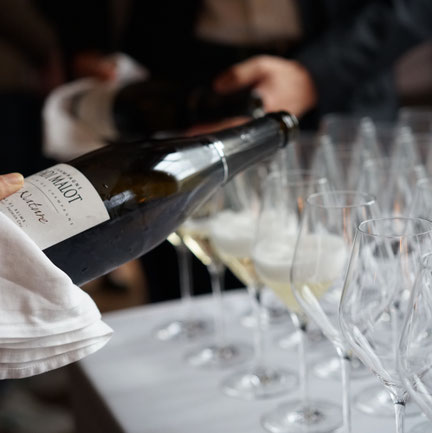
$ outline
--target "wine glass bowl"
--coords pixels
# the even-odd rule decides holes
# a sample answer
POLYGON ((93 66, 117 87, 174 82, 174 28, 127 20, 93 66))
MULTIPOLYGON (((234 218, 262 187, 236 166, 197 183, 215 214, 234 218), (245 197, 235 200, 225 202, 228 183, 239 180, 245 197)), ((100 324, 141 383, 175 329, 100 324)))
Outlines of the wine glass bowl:
POLYGON ((336 116, 332 115, 323 121, 318 136, 320 144, 315 151, 311 168, 314 173, 326 177, 332 189, 337 190, 351 190, 356 189, 358 180, 361 174, 363 165, 368 159, 382 157, 382 148, 375 125, 369 118, 359 118, 348 116, 336 116))
POLYGON ((375 196, 383 216, 399 216, 408 214, 413 197, 414 189, 417 181, 425 176, 422 166, 417 165, 411 160, 406 160, 398 158, 386 157, 382 158, 370 159, 364 163, 361 176, 358 181, 358 190, 369 193, 375 196))
POLYGON ((323 193, 312 194, 308 198, 303 220, 297 239, 295 252, 291 269, 291 277, 293 292, 301 306, 321 327, 325 335, 339 347, 343 347, 344 343, 338 328, 338 310, 344 275, 349 256, 356 227, 362 221, 378 215, 378 209, 375 202, 375 198, 371 195, 354 191, 331 191, 323 193))

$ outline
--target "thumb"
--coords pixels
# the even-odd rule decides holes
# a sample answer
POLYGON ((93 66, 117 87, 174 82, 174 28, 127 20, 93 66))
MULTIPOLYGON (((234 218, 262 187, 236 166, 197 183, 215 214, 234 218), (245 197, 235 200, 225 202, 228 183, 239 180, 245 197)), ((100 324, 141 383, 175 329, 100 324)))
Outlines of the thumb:
POLYGON ((0 175, 0 199, 2 199, 17 191, 23 186, 24 180, 23 176, 19 173, 9 173, 11 174, 0 175))
POLYGON ((263 67, 263 62, 261 57, 255 57, 240 63, 235 64, 217 77, 216 78, 213 84, 215 91, 222 93, 227 93, 239 90, 246 87, 251 87, 258 83, 265 75, 266 71, 263 67))

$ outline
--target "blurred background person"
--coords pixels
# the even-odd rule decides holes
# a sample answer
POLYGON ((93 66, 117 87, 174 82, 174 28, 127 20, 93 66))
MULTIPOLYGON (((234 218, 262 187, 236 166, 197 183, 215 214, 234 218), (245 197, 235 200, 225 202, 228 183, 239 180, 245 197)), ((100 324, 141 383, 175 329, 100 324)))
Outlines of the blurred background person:
POLYGON ((109 64, 97 63, 101 56, 116 51, 123 51, 146 66, 154 77, 163 77, 180 83, 201 83, 208 84, 225 71, 215 84, 216 89, 226 92, 242 86, 256 86, 262 95, 267 110, 286 108, 302 118, 303 126, 314 128, 322 114, 338 111, 368 114, 381 119, 393 119, 399 103, 394 81, 393 65, 399 55, 424 39, 395 13, 393 0, 370 1, 366 0, 333 1, 323 0, 190 0, 182 3, 172 2, 168 5, 154 2, 96 0, 89 5, 79 0, 75 2, 44 2, 57 25, 70 78, 93 73, 108 77, 114 72, 109 64), (258 55, 273 56, 242 63, 247 69, 233 69, 232 66, 258 55), (276 82, 275 75, 284 81, 284 86, 276 82), (277 91, 282 101, 275 100, 277 91), (268 84, 270 74, 273 87, 268 84), (260 76, 253 72, 256 66, 260 76))
POLYGON ((1 147, 0 172, 6 172, 19 170, 26 176, 51 164, 42 156, 41 149, 41 109, 44 98, 48 92, 63 82, 63 77, 56 35, 48 20, 38 9, 33 2, 24 0, 0 0, 0 6, 3 12, 0 18, 0 134, 1 147))

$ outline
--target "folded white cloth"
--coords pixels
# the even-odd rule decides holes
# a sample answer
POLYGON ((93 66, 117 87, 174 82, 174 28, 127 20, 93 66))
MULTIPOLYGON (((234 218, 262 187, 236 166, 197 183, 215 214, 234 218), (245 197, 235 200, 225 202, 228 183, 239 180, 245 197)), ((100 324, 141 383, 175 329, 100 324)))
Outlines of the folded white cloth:
POLYGON ((20 378, 41 373, 76 361, 94 352, 104 346, 112 336, 112 329, 103 322, 99 310, 89 295, 72 283, 71 279, 50 261, 27 234, 0 212, 0 379, 11 378, 20 378))
POLYGON ((111 112, 112 102, 117 89, 128 83, 148 78, 148 72, 145 68, 130 57, 122 53, 118 53, 109 56, 116 66, 115 79, 105 82, 90 78, 77 80, 58 87, 49 95, 44 104, 43 113, 44 132, 43 149, 45 155, 60 161, 68 160, 106 145, 105 139, 115 139, 117 134, 114 128, 111 112), (75 105, 77 96, 81 100, 75 105))

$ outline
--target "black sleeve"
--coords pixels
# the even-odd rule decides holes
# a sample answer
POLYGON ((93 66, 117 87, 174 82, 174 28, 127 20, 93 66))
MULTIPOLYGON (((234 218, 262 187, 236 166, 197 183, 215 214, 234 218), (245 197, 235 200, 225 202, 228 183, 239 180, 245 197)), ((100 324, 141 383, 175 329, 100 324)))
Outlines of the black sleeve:
POLYGON ((398 16, 403 23, 415 33, 419 35, 419 37, 428 39, 432 37, 432 1, 428 0, 395 0, 398 16))
POLYGON ((64 1, 52 0, 38 0, 37 5, 51 21, 56 30, 63 49, 69 55, 85 50, 90 51, 111 52, 113 48, 112 21, 110 6, 110 2, 103 0, 76 0, 72 1, 68 0, 64 1))
POLYGON ((399 56, 422 40, 401 18, 394 5, 391 1, 377 1, 367 3, 360 12, 338 24, 332 26, 319 38, 303 48, 296 58, 308 69, 314 80, 319 96, 318 108, 321 113, 344 110, 348 101, 356 88, 361 82, 372 78, 392 65, 399 56))

